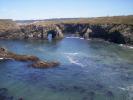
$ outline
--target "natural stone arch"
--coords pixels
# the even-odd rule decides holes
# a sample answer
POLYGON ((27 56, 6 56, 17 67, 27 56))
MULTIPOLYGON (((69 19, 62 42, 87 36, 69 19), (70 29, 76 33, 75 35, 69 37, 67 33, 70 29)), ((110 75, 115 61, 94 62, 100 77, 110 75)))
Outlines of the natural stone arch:
POLYGON ((63 38, 63 34, 61 29, 57 26, 55 25, 51 25, 53 26, 49 26, 46 28, 44 30, 47 35, 47 39, 50 33, 52 35, 52 39, 58 39, 63 38))
POLYGON ((51 30, 47 31, 47 39, 49 35, 51 35, 53 40, 54 39, 55 39, 57 34, 55 30, 51 30))

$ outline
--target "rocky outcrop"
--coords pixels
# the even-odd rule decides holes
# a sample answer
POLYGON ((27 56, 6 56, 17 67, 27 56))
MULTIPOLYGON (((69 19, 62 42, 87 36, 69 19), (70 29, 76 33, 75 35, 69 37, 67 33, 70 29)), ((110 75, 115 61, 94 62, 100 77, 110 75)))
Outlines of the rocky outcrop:
POLYGON ((39 25, 35 25, 31 24, 32 25, 23 25, 19 26, 19 29, 15 30, 10 30, 3 32, 1 32, 0 38, 5 39, 48 39, 48 35, 51 34, 53 39, 59 39, 63 38, 63 34, 61 29, 57 26, 55 25, 43 26, 39 25))
POLYGON ((40 60, 38 57, 29 55, 21 55, 13 53, 9 51, 4 48, 0 48, 0 58, 3 58, 0 60, 6 60, 7 59, 19 61, 29 62, 29 61, 33 63, 31 66, 35 68, 49 68, 59 66, 59 62, 48 62, 40 60))
POLYGON ((59 26, 62 30, 63 33, 66 34, 70 33, 79 36, 86 38, 100 38, 105 40, 108 41, 120 44, 126 44, 133 45, 133 25, 121 24, 85 24, 81 23, 83 24, 60 24, 59 26))
MULTIPOLYGON (((58 23, 42 25, 37 24, 21 25, 19 26, 15 24, 14 23, 12 28, 11 25, 8 25, 11 27, 9 27, 6 29, 0 29, 0 39, 48 39, 49 34, 53 35, 52 36, 52 39, 59 39, 63 38, 64 34, 74 34, 77 36, 84 37, 85 39, 92 38, 97 38, 104 39, 104 40, 120 44, 124 44, 133 45, 133 24, 123 24, 105 23, 99 23, 101 24, 96 23, 92 24, 86 23, 59 23, 58 21, 58 23)), ((6 25, 5 23, 4 27, 6 25)))
POLYGON ((44 68, 45 65, 45 68, 47 68, 59 66, 59 62, 49 62, 51 63, 47 62, 46 62, 38 60, 38 61, 33 64, 32 63, 32 67, 36 68, 40 67, 38 68, 44 68))

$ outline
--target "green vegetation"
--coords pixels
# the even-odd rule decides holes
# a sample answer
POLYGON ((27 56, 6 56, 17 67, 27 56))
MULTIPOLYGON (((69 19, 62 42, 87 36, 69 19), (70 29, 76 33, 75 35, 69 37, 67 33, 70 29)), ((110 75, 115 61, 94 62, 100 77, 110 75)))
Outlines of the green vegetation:
POLYGON ((57 24, 61 23, 68 24, 74 24, 79 23, 83 24, 81 23, 88 24, 86 23, 93 24, 124 24, 133 25, 133 15, 129 15, 131 16, 119 16, 105 17, 100 17, 86 18, 73 18, 59 19, 55 19, 40 21, 39 21, 34 24, 40 25, 44 25, 57 24))

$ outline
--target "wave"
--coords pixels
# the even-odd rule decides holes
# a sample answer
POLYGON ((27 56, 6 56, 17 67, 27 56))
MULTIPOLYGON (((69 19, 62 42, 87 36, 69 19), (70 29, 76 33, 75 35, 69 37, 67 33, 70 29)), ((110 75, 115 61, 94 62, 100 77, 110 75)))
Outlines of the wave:
POLYGON ((128 93, 128 100, 132 100, 133 96, 133 85, 129 85, 129 86, 122 88, 124 87, 120 87, 118 88, 124 91, 127 91, 128 93))
POLYGON ((120 44, 119 46, 127 48, 133 49, 133 46, 123 45, 125 44, 120 44))
POLYGON ((80 53, 65 53, 63 54, 70 55, 78 55, 80 53))
POLYGON ((83 38, 78 38, 81 39, 85 39, 83 38))
POLYGON ((64 37, 67 38, 75 39, 79 39, 83 40, 85 38, 77 37, 64 37))
POLYGON ((67 56, 67 57, 70 62, 70 63, 78 65, 82 67, 84 67, 86 66, 81 63, 79 63, 79 61, 70 56, 67 56))
POLYGON ((0 58, 0 61, 5 60, 14 60, 11 58, 0 58))
POLYGON ((80 38, 78 37, 64 37, 67 38, 80 38))
POLYGON ((3 60, 5 58, 0 58, 0 60, 3 60))

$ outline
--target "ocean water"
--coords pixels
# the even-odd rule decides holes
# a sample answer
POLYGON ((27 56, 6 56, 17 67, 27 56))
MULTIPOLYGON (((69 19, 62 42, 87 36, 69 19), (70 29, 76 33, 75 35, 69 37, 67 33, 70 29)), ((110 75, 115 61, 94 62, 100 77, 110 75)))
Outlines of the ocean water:
POLYGON ((93 40, 85 40, 78 38, 71 37, 67 37, 63 39, 58 41, 49 41, 39 40, 37 41, 33 40, 29 41, 11 40, 0 40, 0 46, 9 49, 9 50, 20 54, 24 54, 35 55, 46 61, 58 61, 62 64, 56 68, 42 69, 35 69, 31 67, 28 67, 29 63, 20 62, 14 61, 0 61, 0 88, 4 88, 8 89, 8 94, 13 96, 14 100, 18 100, 19 98, 23 98, 23 100, 133 100, 133 49, 122 47, 116 44, 93 40))

